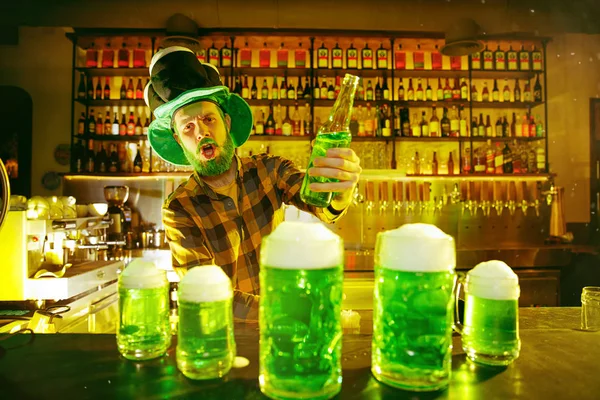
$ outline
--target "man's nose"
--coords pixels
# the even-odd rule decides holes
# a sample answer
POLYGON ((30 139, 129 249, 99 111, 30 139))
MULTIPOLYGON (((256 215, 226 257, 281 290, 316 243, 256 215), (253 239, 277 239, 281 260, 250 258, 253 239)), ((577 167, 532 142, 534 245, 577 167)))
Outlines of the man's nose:
POLYGON ((197 140, 199 141, 203 139, 205 137, 210 137, 211 133, 208 127, 204 122, 202 119, 198 118, 197 121, 197 127, 196 132, 197 140))

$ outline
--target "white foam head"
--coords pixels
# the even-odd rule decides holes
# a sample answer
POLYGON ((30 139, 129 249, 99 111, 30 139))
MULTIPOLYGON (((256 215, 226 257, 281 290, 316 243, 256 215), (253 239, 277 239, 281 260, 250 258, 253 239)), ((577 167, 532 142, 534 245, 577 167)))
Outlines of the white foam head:
POLYGON ((121 287, 130 289, 137 288, 157 288, 167 284, 166 271, 157 269, 155 263, 141 259, 134 259, 123 271, 119 279, 121 287))
POLYGON ((435 226, 430 224, 417 223, 403 225, 396 229, 377 234, 375 261, 376 266, 389 269, 413 272, 431 272, 454 271, 456 263, 456 257, 454 239, 435 226))
POLYGON ((261 266, 273 267, 285 269, 323 269, 335 267, 343 264, 344 258, 343 242, 341 238, 320 223, 315 223, 292 221, 284 221, 269 235, 263 239, 261 250, 261 266))
POLYGON ((206 266, 200 266, 192 268, 185 274, 178 286, 178 299, 190 302, 206 302, 223 301, 232 298, 233 294, 231 281, 221 267, 214 265, 208 265, 206 266))
POLYGON ((492 261, 482 262, 468 272, 466 282, 466 292, 474 296, 489 299, 504 300, 515 300, 519 298, 520 292, 518 281, 518 277, 510 267, 506 263, 496 260, 490 260, 492 261))

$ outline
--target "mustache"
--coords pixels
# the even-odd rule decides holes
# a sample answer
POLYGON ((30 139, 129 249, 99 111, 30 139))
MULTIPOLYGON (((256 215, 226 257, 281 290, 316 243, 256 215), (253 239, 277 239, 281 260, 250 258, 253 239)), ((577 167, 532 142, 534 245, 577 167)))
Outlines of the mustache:
POLYGON ((203 138, 200 142, 197 147, 197 152, 198 154, 201 150, 203 146, 208 145, 212 145, 216 148, 220 147, 217 143, 216 141, 211 138, 203 138))

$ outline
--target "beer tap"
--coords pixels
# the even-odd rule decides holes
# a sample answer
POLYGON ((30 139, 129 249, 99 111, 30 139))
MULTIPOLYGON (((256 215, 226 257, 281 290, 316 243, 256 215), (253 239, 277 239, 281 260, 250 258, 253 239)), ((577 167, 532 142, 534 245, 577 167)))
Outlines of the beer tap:
POLYGON ((461 213, 463 215, 465 214, 465 210, 469 210, 469 214, 470 212, 470 203, 471 199, 470 194, 470 187, 469 182, 463 181, 461 183, 460 181, 460 186, 461 196, 463 200, 462 204, 461 213))
POLYGON ((491 207, 489 184, 490 182, 486 181, 482 181, 480 187, 481 198, 480 196, 481 201, 480 205, 484 216, 488 216, 490 215, 491 207))
POLYGON ((379 182, 379 211, 380 215, 384 215, 386 214, 389 202, 388 203, 389 197, 388 182, 386 181, 381 181, 383 182, 379 182))
POLYGON ((480 188, 477 182, 470 181, 468 182, 469 194, 469 201, 468 208, 471 214, 476 217, 479 206, 479 200, 480 192, 480 188))
POLYGON ((503 196, 503 191, 504 184, 505 183, 497 181, 493 182, 493 202, 494 200, 493 208, 495 209, 498 216, 501 216, 502 213, 504 208, 504 201, 502 200, 503 196))
POLYGON ((535 211, 536 217, 539 217, 540 205, 541 204, 540 200, 540 196, 539 183, 537 182, 532 182, 531 185, 531 190, 528 192, 530 193, 533 200, 530 204, 530 206, 533 206, 535 211))
POLYGON ((450 197, 451 204, 455 204, 461 201, 461 193, 459 190, 459 188, 458 183, 455 183, 452 191, 450 197))
POLYGON ((393 187, 393 197, 394 201, 393 208, 393 213, 396 215, 400 215, 402 206, 404 202, 404 189, 403 182, 399 181, 395 181, 393 187))
POLYGON ((409 194, 408 198, 407 209, 410 214, 413 214, 414 210, 416 206, 416 199, 418 199, 417 192, 417 182, 412 181, 410 182, 409 183, 409 194))
POLYGON ((431 203, 431 183, 429 182, 424 182, 421 186, 422 193, 421 194, 421 215, 425 210, 426 214, 430 214, 432 212, 435 205, 431 203))
POLYGON ((374 207, 374 183, 371 181, 367 181, 366 184, 365 194, 366 204, 366 209, 367 215, 371 215, 374 207))
POLYGON ((517 189, 517 201, 521 208, 524 215, 525 217, 527 214, 527 210, 529 206, 529 202, 527 200, 527 184, 525 181, 518 182, 516 187, 517 189))
POLYGON ((511 216, 513 216, 516 209, 516 185, 514 181, 510 181, 508 184, 507 198, 507 202, 506 206, 508 209, 511 216))

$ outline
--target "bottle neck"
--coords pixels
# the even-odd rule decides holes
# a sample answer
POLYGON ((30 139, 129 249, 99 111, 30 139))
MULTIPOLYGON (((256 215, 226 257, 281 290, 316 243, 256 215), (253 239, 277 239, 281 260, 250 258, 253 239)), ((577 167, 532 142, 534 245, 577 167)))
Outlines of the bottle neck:
POLYGON ((318 133, 348 132, 352 111, 354 99, 358 84, 359 78, 355 76, 347 76, 344 79, 338 96, 331 111, 327 122, 323 125, 318 133))

